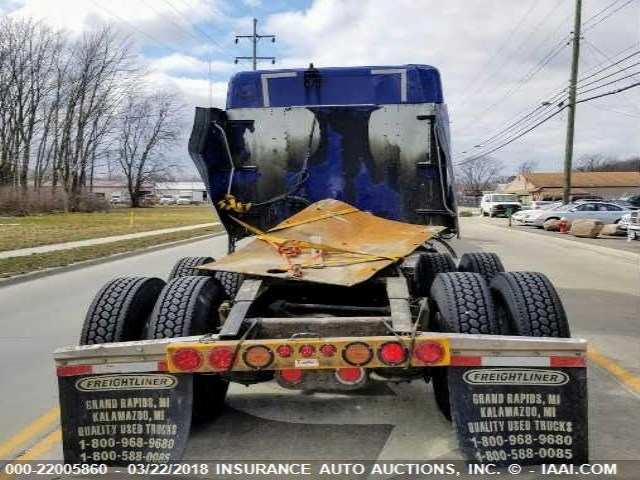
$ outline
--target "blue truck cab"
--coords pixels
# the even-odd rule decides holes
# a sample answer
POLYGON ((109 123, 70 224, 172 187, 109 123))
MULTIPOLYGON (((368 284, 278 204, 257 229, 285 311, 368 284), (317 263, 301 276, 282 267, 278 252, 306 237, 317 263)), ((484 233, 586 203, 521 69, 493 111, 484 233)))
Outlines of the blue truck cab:
POLYGON ((270 228, 313 202, 328 198, 337 199, 384 218, 418 224, 447 226, 448 233, 457 233, 457 227, 447 112, 438 69, 427 65, 417 65, 316 68, 312 65, 307 69, 291 69, 241 72, 234 75, 229 82, 226 109, 197 108, 189 148, 190 154, 209 190, 209 194, 230 237, 236 239, 248 233, 229 218, 229 214, 239 215, 248 223, 262 230, 270 228), (224 199, 232 199, 231 204, 225 204, 224 199))

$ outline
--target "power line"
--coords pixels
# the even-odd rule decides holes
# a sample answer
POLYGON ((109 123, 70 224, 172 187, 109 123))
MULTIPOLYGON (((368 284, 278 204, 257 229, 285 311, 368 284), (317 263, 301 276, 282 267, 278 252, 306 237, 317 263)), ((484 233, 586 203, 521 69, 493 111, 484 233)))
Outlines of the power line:
POLYGON ((474 79, 471 84, 470 84, 463 90, 467 92, 461 101, 467 98, 470 93, 469 88, 472 84, 476 83, 476 87, 483 84, 482 83, 487 80, 482 80, 479 84, 474 80, 480 75, 483 77, 488 76, 489 78, 491 74, 487 74, 487 68, 493 61, 503 50, 507 45, 513 36, 528 17, 535 7, 539 2, 539 0, 534 0, 529 8, 521 18, 514 28, 510 32, 487 62, 470 78, 474 79))
MULTIPOLYGON (((532 78, 550 61, 562 50, 569 35, 564 35, 558 44, 551 49, 549 53, 542 58, 527 74, 518 81, 515 87, 512 87, 510 91, 483 111, 480 116, 478 115, 470 121, 464 124, 465 127, 474 122, 494 106, 509 97, 519 89, 521 85, 525 83, 532 78), (541 62, 543 64, 540 69, 537 69, 541 62), (551 58, 547 58, 550 54, 554 54, 551 58), (555 54, 556 49, 560 49, 555 54)), ((497 69, 498 71, 520 51, 527 41, 540 27, 558 8, 563 3, 559 0, 555 5, 540 22, 539 21, 525 39, 497 69)), ((546 36, 542 42, 538 43, 531 51, 538 51, 548 44, 548 39, 551 38, 565 25, 566 21, 570 16, 567 16, 560 22, 551 34, 546 36)), ((495 88, 485 95, 491 96, 495 88)), ((466 94, 463 98, 467 98, 470 94, 466 94)), ((483 89, 473 91, 481 92, 483 89)), ((480 124, 484 123, 481 119, 480 124)))
POLYGON ((557 115, 563 111, 567 106, 563 106, 555 112, 549 115, 529 128, 523 131, 516 136, 509 140, 494 148, 464 160, 456 163, 455 166, 470 162, 477 159, 492 153, 506 146, 520 138, 528 133, 557 115))
POLYGON ((102 5, 99 5, 95 0, 91 0, 91 3, 98 8, 102 10, 111 16, 119 20, 131 28, 164 48, 177 53, 184 53, 177 49, 170 46, 164 42, 158 39, 154 36, 148 33, 129 22, 119 15, 113 12, 102 5))
POLYGON ((582 94, 595 90, 599 89, 605 86, 611 85, 618 82, 635 76, 636 75, 640 74, 640 71, 636 72, 634 72, 618 79, 614 80, 611 81, 601 85, 593 87, 589 89, 581 91, 580 93, 582 94))
MULTIPOLYGON (((455 166, 467 163, 492 153, 512 143, 546 122, 560 113, 568 107, 568 105, 563 105, 555 112, 549 115, 529 128, 523 131, 521 131, 515 136, 496 147, 489 150, 473 156, 459 162, 455 163, 455 166)), ((636 82, 636 83, 614 90, 597 95, 581 99, 576 100, 575 104, 591 101, 600 98, 620 93, 635 87, 640 86, 640 82, 636 82)))
MULTIPOLYGON (((601 23, 608 18, 623 8, 637 0, 628 0, 623 4, 616 9, 612 11, 607 15, 603 17, 596 22, 584 28, 584 32, 593 29, 597 25, 601 23)), ((611 4, 603 9, 600 13, 610 8, 615 4, 617 0, 611 4)), ((597 14, 590 18, 592 18, 598 15, 597 14)))
POLYGON ((220 48, 223 49, 222 45, 221 45, 212 37, 193 23, 179 10, 168 0, 163 0, 176 14, 176 15, 181 17, 188 25, 194 29, 204 38, 208 40, 216 45, 220 48))
POLYGON ((539 72, 567 46, 564 40, 558 44, 548 53, 513 86, 500 98, 492 103, 465 124, 465 126, 474 122, 496 106, 504 101, 512 95, 530 80, 539 72))
POLYGON ((576 103, 581 103, 608 96, 623 92, 630 89, 635 87, 640 86, 640 82, 636 82, 636 83, 611 91, 598 95, 597 95, 583 99, 577 100, 576 103))
POLYGON ((588 103, 586 104, 589 106, 598 109, 615 113, 628 117, 640 119, 640 115, 634 114, 630 112, 621 111, 619 110, 603 106, 604 105, 599 105, 588 103))
POLYGON ((610 73, 600 78, 596 79, 595 79, 580 86, 579 88, 583 88, 592 84, 600 82, 609 78, 620 74, 627 70, 636 66, 640 65, 640 61, 635 63, 627 66, 615 72, 610 73))
MULTIPOLYGON (((598 47, 587 39, 584 39, 585 45, 586 45, 593 51, 594 51, 600 55, 607 61, 611 63, 610 68, 616 65, 621 62, 616 62, 614 65, 614 61, 605 53, 598 47)), ((636 56, 640 51, 636 51, 635 54, 636 56)), ((619 68, 615 68, 618 69, 619 71, 619 68)))
POLYGON ((143 3, 160 17, 165 19, 169 23, 178 31, 182 33, 186 38, 187 36, 199 43, 201 40, 186 29, 182 26, 176 23, 170 18, 165 15, 159 11, 151 5, 145 0, 143 0, 143 3))
MULTIPOLYGON (((547 95, 548 100, 543 101, 537 107, 530 111, 523 110, 517 114, 500 129, 496 131, 488 138, 477 143, 477 147, 486 147, 493 143, 497 143, 506 137, 513 131, 530 125, 534 123, 555 106, 560 107, 564 106, 566 99, 566 87, 555 93, 547 95)), ((576 82, 579 84, 585 80, 593 77, 612 67, 610 66, 598 69, 601 65, 601 64, 593 66, 585 71, 585 75, 576 82), (596 68, 598 70, 593 72, 596 68)), ((614 60, 638 45, 634 43, 614 55, 611 59, 616 65, 640 53, 640 51, 634 52, 617 61, 614 60)), ((461 151, 462 155, 468 152, 461 151)), ((606 79, 604 77, 599 80, 606 79)))
MULTIPOLYGON (((639 54, 640 54, 640 50, 637 50, 629 55, 615 62, 608 66, 606 66, 595 72, 587 76, 583 76, 578 82, 579 83, 600 73, 603 71, 607 70, 639 54)), ((602 64, 598 65, 593 68, 596 68, 602 64)))
POLYGON ((235 56, 235 63, 237 64, 239 60, 252 60, 253 70, 257 70, 257 64, 258 60, 271 60, 272 64, 275 64, 275 57, 257 56, 257 44, 260 39, 265 38, 271 38, 272 42, 276 41, 276 36, 270 34, 266 35, 258 34, 257 31, 257 26, 258 20, 255 18, 253 18, 253 31, 251 35, 235 35, 235 43, 238 43, 239 39, 243 39, 244 38, 249 39, 252 43, 252 57, 242 56, 235 56))

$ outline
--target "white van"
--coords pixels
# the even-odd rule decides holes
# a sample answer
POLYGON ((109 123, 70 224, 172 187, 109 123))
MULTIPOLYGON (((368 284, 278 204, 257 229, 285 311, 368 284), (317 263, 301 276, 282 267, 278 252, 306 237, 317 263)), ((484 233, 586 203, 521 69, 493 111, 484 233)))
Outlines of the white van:
POLYGON ((517 196, 512 194, 498 193, 487 193, 483 195, 480 206, 482 216, 486 216, 493 217, 497 215, 502 215, 507 216, 509 209, 512 214, 521 209, 522 206, 517 196))

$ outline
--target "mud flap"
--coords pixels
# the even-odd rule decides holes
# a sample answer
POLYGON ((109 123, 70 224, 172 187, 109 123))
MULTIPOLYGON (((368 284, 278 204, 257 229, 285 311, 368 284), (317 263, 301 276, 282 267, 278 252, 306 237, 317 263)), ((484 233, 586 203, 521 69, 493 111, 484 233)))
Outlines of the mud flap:
POLYGON ((464 458, 469 462, 502 465, 516 464, 525 465, 558 463, 579 464, 588 462, 587 402, 586 367, 573 368, 459 367, 450 367, 448 376, 452 418, 459 445, 464 458))
POLYGON ((193 376, 162 373, 120 373, 108 374, 58 377, 59 386, 64 459, 68 463, 96 463, 118 466, 134 463, 163 463, 180 460, 186 447, 191 421, 193 389, 193 376))

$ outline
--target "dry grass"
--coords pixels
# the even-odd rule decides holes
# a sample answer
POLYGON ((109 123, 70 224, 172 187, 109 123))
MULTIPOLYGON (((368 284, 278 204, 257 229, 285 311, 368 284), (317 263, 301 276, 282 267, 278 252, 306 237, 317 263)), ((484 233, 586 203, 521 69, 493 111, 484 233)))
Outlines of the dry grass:
POLYGON ((5 259, 0 259, 0 278, 7 277, 50 268, 63 266, 83 261, 109 256, 114 254, 127 252, 161 244, 209 234, 221 231, 221 226, 213 226, 191 230, 151 236, 137 239, 125 240, 99 245, 82 247, 18 257, 13 257, 5 259))
POLYGON ((0 251, 10 250, 102 237, 213 222, 218 220, 212 206, 188 206, 158 206, 150 208, 133 209, 127 208, 115 208, 107 212, 58 214, 23 217, 0 217, 0 251))

